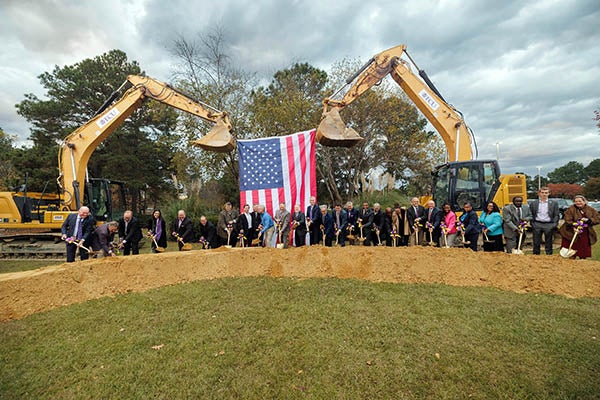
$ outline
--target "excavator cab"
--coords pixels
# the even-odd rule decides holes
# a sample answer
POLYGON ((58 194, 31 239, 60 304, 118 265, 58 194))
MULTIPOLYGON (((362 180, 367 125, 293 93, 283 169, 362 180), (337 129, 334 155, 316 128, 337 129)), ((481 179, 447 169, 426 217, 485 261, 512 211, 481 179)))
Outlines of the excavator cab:
POLYGON ((316 140, 323 145, 333 147, 351 147, 362 141, 363 139, 355 130, 346 126, 341 118, 338 107, 333 107, 328 112, 326 104, 320 124, 317 129, 316 140))
POLYGON ((218 119, 213 127, 206 135, 201 138, 196 140, 191 143, 194 146, 199 147, 205 150, 225 153, 234 150, 236 146, 233 138, 230 132, 232 126, 224 119, 218 119))

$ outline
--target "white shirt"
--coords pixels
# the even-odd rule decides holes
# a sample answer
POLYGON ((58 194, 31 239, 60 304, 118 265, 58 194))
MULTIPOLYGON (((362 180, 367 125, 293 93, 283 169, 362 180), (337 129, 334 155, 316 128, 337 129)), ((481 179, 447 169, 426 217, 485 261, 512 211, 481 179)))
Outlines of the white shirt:
POLYGON ((551 222, 551 219, 549 215, 549 201, 544 202, 540 201, 539 201, 538 205, 538 209, 536 219, 536 221, 543 222, 551 222))

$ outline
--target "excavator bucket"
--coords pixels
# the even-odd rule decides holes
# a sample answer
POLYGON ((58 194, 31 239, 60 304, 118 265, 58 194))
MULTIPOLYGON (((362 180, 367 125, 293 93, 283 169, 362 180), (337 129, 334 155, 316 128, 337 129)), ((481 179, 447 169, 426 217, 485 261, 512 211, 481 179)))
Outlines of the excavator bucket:
POLYGON ((346 127, 339 114, 338 108, 333 107, 329 112, 325 113, 317 129, 317 134, 316 138, 319 143, 326 146, 335 147, 352 147, 364 139, 353 129, 346 127))
POLYGON ((222 120, 218 120, 211 130, 206 135, 199 139, 193 141, 191 144, 209 151, 222 152, 229 152, 235 149, 236 145, 234 140, 229 130, 231 128, 222 120))

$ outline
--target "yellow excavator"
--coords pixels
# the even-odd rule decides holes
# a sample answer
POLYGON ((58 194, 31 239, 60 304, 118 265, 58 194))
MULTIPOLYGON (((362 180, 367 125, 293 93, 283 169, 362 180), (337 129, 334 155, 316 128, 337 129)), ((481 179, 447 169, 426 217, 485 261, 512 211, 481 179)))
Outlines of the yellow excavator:
POLYGON ((439 205, 447 201, 457 210, 461 208, 465 201, 471 201, 475 210, 481 211, 489 201, 494 201, 501 207, 511 202, 513 196, 522 196, 526 202, 526 178, 523 174, 501 175, 497 160, 476 160, 477 150, 474 135, 465 122, 461 113, 445 101, 423 70, 420 70, 407 52, 405 45, 399 45, 375 55, 351 77, 347 79, 344 86, 323 101, 324 106, 322 118, 317 130, 317 141, 325 146, 340 147, 352 147, 364 139, 353 129, 346 127, 340 116, 340 111, 389 74, 440 134, 446 146, 448 162, 435 168, 433 172, 432 194, 421 198, 422 203, 431 197, 439 205), (418 72, 418 76, 412 71, 413 66, 418 72), (344 93, 340 93, 349 86, 344 93))
POLYGON ((102 141, 118 128, 128 117, 149 98, 199 117, 214 124, 208 134, 191 144, 209 151, 228 152, 235 148, 235 142, 230 132, 232 127, 227 113, 216 109, 196 100, 164 83, 149 77, 130 75, 120 88, 114 91, 90 120, 66 137, 60 147, 58 157, 59 175, 57 181, 60 190, 58 194, 28 192, 26 186, 15 192, 0 192, 0 257, 60 257, 65 251, 65 246, 59 243, 61 225, 69 213, 75 212, 83 205, 88 206, 96 221, 106 221, 118 216, 114 213, 116 203, 124 204, 123 182, 89 177, 87 173, 87 164, 92 154, 102 141))

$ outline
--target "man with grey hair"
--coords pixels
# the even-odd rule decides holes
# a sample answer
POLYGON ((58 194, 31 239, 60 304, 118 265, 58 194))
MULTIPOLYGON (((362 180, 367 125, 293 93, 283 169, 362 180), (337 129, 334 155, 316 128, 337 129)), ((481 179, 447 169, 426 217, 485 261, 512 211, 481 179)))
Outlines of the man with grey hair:
POLYGON ((139 243, 142 238, 141 228, 137 218, 133 217, 131 209, 124 212, 123 218, 118 221, 118 233, 123 249, 123 255, 128 255, 131 253, 135 255, 139 254, 139 243))
POLYGON ((279 210, 277 210, 275 214, 276 228, 276 232, 280 241, 284 246, 284 248, 288 248, 289 246, 290 219, 290 214, 286 207, 284 202, 279 205, 279 210))
POLYGON ((326 246, 331 247, 335 235, 334 226, 334 220, 332 215, 328 211, 328 205, 321 205, 320 208, 321 213, 320 220, 320 226, 319 226, 321 233, 321 238, 326 246))
POLYGON ((194 233, 193 224, 190 218, 187 217, 184 210, 178 210, 178 218, 173 222, 171 227, 172 235, 177 238, 178 247, 180 252, 185 244, 189 243, 191 244, 194 239, 194 233))
MULTIPOLYGON (((87 247, 91 241, 91 236, 94 230, 95 224, 94 218, 90 214, 89 207, 83 206, 79 209, 77 214, 72 214, 68 215, 61 227, 62 236, 62 240, 67 240, 66 249, 66 254, 67 262, 74 262, 78 246, 87 247)), ((86 250, 79 248, 80 259, 85 260, 89 258, 89 254, 86 250)))

